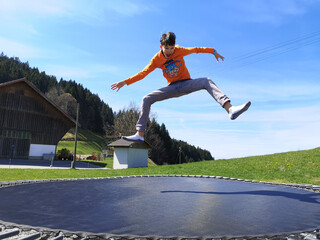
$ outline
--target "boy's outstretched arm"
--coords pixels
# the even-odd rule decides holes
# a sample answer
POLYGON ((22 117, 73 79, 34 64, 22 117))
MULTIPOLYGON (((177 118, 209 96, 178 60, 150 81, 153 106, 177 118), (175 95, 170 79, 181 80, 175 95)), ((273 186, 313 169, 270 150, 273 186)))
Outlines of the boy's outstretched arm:
POLYGON ((219 54, 220 53, 215 52, 214 55, 218 63, 220 58, 223 62, 224 61, 224 57, 219 54))
POLYGON ((111 89, 113 90, 117 90, 117 93, 120 89, 121 88, 125 85, 126 85, 126 81, 124 80, 119 82, 118 82, 111 85, 111 89))

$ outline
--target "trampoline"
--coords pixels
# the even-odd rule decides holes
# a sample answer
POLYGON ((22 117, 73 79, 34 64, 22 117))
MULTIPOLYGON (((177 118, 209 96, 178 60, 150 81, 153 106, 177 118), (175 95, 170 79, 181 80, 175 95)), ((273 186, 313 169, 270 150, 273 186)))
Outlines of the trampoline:
POLYGON ((220 179, 216 177, 200 176, 159 176, 137 176, 94 179, 43 181, 0 188, 0 223, 5 225, 28 226, 42 230, 63 231, 87 236, 94 235, 107 238, 116 237, 139 238, 143 237, 154 238, 232 238, 264 237, 283 235, 314 231, 320 227, 320 194, 316 192, 288 186, 233 180, 220 179))

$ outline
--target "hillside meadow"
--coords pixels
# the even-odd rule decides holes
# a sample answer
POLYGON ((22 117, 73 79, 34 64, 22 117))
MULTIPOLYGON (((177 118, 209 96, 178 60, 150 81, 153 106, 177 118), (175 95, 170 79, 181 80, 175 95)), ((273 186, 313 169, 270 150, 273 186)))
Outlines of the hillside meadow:
MULTIPOLYGON (((320 147, 315 149, 282 153, 267 155, 233 159, 213 161, 203 161, 199 162, 174 165, 152 166, 141 168, 116 170, 112 169, 92 169, 88 170, 72 169, 0 169, 0 181, 28 180, 35 179, 79 178, 109 177, 116 176, 145 175, 171 174, 188 175, 201 175, 220 176, 243 179, 276 182, 320 185, 320 147)), ((112 161, 108 159, 107 167, 110 167, 112 161)))

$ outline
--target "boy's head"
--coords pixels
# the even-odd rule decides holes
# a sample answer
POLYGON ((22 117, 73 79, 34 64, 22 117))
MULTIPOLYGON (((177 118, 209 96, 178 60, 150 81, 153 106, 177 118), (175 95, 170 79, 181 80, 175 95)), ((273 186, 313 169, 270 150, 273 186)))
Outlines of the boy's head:
POLYGON ((176 37, 175 34, 173 32, 168 32, 164 34, 161 37, 160 42, 162 46, 167 46, 165 45, 174 46, 175 44, 176 37))
POLYGON ((172 32, 166 32, 168 33, 163 34, 160 40, 161 46, 160 44, 160 48, 163 54, 166 58, 170 58, 173 53, 174 53, 175 45, 175 41, 176 37, 174 33, 172 32))

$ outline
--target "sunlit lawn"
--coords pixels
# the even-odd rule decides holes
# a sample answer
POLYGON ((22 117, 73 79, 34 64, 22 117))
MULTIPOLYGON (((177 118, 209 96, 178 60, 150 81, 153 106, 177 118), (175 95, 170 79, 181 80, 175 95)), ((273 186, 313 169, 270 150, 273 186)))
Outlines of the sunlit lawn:
MULTIPOLYGON (((0 169, 0 181, 7 181, 31 179, 44 179, 67 178, 86 178, 135 175, 179 174, 186 175, 202 175, 221 176, 244 179, 277 182, 308 184, 320 185, 320 148, 315 148, 317 149, 276 154, 243 158, 226 160, 210 161, 205 161, 193 163, 189 163, 178 165, 152 166, 145 168, 135 168, 119 170, 107 169, 73 170, 75 169, 50 169, 46 170, 40 169, 0 169)), ((107 167, 112 165, 112 160, 108 159, 106 163, 107 167)))

